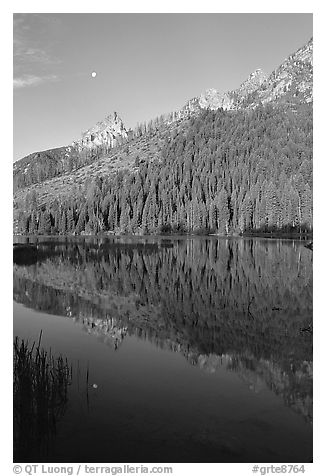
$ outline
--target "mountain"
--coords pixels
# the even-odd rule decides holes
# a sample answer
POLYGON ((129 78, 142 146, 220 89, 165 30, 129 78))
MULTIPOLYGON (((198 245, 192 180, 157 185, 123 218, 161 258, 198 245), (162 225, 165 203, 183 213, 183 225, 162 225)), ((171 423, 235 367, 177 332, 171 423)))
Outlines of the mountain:
POLYGON ((246 81, 243 82, 240 86, 234 93, 237 97, 241 98, 245 98, 250 94, 254 92, 260 88, 263 83, 267 80, 267 76, 261 69, 257 69, 252 73, 250 74, 246 81))
POLYGON ((115 112, 108 116, 91 128, 81 134, 81 138, 72 142, 70 145, 31 154, 14 163, 13 170, 13 182, 14 190, 22 189, 36 183, 43 182, 52 178, 77 169, 92 162, 98 158, 98 148, 101 147, 106 153, 126 140, 128 136, 128 132, 118 114, 115 112))
POLYGON ((260 103, 265 104, 271 102, 283 101, 296 102, 300 101, 308 103, 312 101, 313 73, 313 39, 310 39, 308 43, 291 55, 274 71, 268 76, 260 69, 256 69, 237 89, 226 93, 221 93, 214 89, 208 89, 198 97, 191 99, 181 111, 186 113, 198 111, 202 109, 208 109, 215 110, 222 108, 225 110, 237 110, 245 108, 254 108, 260 103))
POLYGON ((260 68, 251 73, 249 76, 239 87, 239 88, 231 92, 221 93, 214 89, 208 89, 198 97, 190 100, 185 106, 182 111, 193 112, 203 109, 207 109, 216 110, 220 108, 227 110, 234 110, 241 109, 246 98, 251 94, 261 87, 261 86, 267 78, 267 76, 260 68))
POLYGON ((313 39, 310 39, 308 43, 286 59, 254 93, 251 97, 250 105, 252 106, 260 102, 263 104, 270 102, 296 102, 311 103, 313 100, 313 39))
MULTIPOLYGON (((208 89, 199 96, 192 99, 179 111, 173 113, 170 122, 187 117, 193 113, 197 113, 204 109, 216 110, 220 108, 227 110, 237 110, 256 107, 261 103, 276 102, 281 100, 292 102, 312 102, 312 66, 313 40, 311 39, 307 44, 288 57, 269 77, 260 69, 256 69, 236 90, 224 93, 219 92, 215 89, 208 89)), ((92 162, 99 156, 91 153, 100 147, 107 152, 132 136, 132 132, 127 130, 118 114, 115 112, 81 134, 81 138, 74 141, 68 146, 35 153, 29 155, 14 164, 14 190, 24 188, 34 183, 38 183, 56 176, 73 170, 92 162)))
POLYGON ((62 174, 70 169, 70 163, 77 154, 73 147, 67 146, 30 154, 14 163, 13 168, 13 185, 14 191, 28 187, 33 184, 42 182, 47 179, 62 174))
POLYGON ((268 229, 310 230, 312 226, 312 57, 313 39, 290 56, 268 77, 258 68, 234 91, 222 93, 212 89, 189 101, 182 109, 139 126, 129 132, 116 112, 82 134, 81 138, 66 147, 33 154, 14 164, 14 215, 17 232, 58 232, 95 233, 101 231, 137 233, 155 232, 162 230, 206 231, 223 233, 268 229), (46 226, 42 221, 45 215, 46 226))
POLYGON ((110 148, 116 146, 121 138, 125 139, 128 137, 128 133, 121 119, 115 111, 112 115, 108 115, 105 119, 99 122, 94 126, 86 131, 82 133, 82 137, 78 140, 73 142, 72 146, 77 148, 79 150, 86 148, 97 148, 95 147, 106 145, 110 148))

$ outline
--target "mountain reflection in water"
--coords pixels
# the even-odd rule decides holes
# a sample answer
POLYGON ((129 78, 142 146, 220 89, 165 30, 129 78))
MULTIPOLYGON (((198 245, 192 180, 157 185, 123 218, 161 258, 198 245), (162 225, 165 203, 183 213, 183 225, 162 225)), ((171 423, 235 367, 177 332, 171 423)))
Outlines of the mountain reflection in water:
POLYGON ((284 403, 310 424, 312 420, 312 334, 303 330, 312 324, 312 253, 299 242, 261 239, 171 238, 171 240, 155 238, 139 239, 75 239, 38 240, 38 255, 36 263, 29 265, 14 265, 14 300, 32 309, 72 319, 88 333, 117 351, 127 336, 133 336, 150 342, 162 349, 181 354, 192 365, 212 374, 223 368, 238 375, 251 391, 257 394, 266 387, 282 398, 284 403))

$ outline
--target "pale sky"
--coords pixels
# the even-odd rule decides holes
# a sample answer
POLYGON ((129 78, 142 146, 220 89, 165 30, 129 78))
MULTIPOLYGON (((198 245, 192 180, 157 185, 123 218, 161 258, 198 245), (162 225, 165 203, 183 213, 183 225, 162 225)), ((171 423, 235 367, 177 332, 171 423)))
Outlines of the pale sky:
POLYGON ((117 111, 127 127, 134 127, 137 123, 180 108, 190 99, 208 88, 215 88, 222 92, 237 88, 253 70, 260 68, 269 74, 289 55, 305 44, 313 35, 312 14, 219 14, 75 14, 29 14, 14 14, 14 161, 33 152, 66 145, 79 138, 81 133, 112 112, 117 111), (97 74, 95 79, 91 75, 94 70, 97 74))

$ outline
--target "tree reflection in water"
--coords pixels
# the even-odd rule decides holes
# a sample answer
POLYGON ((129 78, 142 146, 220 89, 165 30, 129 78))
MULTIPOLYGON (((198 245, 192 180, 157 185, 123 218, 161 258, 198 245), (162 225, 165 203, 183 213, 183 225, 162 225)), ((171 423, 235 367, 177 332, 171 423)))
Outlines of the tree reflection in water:
POLYGON ((91 239, 40 242, 38 249, 39 258, 36 264, 25 266, 14 265, 14 299, 28 306, 49 313, 64 315, 83 325, 86 330, 117 350, 126 335, 134 335, 152 342, 159 347, 183 354, 190 363, 212 373, 222 364, 233 372, 237 372, 253 391, 258 392, 262 382, 283 398, 284 403, 312 421, 312 334, 300 331, 312 326, 312 253, 298 241, 272 241, 265 239, 179 239, 163 240, 152 238, 146 240, 124 239, 99 240, 91 239))

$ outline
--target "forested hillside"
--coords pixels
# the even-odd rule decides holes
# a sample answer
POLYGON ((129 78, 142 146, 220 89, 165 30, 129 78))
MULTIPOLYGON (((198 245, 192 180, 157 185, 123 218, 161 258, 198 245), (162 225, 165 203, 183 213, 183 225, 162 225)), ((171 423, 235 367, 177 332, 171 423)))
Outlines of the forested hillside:
POLYGON ((127 140, 128 134, 119 116, 115 112, 113 115, 106 118, 91 129, 83 134, 81 140, 73 142, 70 146, 56 148, 31 154, 18 161, 14 164, 13 175, 13 185, 14 191, 28 187, 33 184, 37 184, 64 174, 69 173, 95 161, 105 153, 107 154, 127 140))
POLYGON ((40 185, 55 178, 60 178, 67 175, 71 176, 81 169, 88 170, 84 168, 93 164, 104 158, 112 164, 117 156, 124 158, 125 155, 129 155, 129 149, 136 152, 138 156, 144 155, 144 137, 148 142, 155 134, 156 140, 150 142, 149 146, 152 148, 169 126, 171 122, 179 123, 175 113, 166 114, 144 123, 139 124, 132 130, 127 131, 118 115, 114 113, 98 123, 92 128, 82 134, 82 138, 68 146, 51 149, 30 154, 14 163, 13 172, 13 188, 15 193, 19 195, 20 191, 35 185, 40 185))
MULTIPOLYGON (((39 196, 39 188, 31 189, 16 206, 17 231, 21 233, 59 234, 112 232, 119 233, 158 233, 162 232, 233 233, 272 230, 303 231, 312 229, 312 104, 286 104, 269 103, 252 109, 233 111, 205 110, 183 122, 183 127, 171 127, 170 132, 161 137, 160 147, 152 148, 151 160, 144 160, 135 154, 132 161, 134 166, 105 173, 97 168, 97 161, 93 165, 92 173, 75 187, 49 200, 39 196)), ((156 135, 148 132, 142 136, 149 148, 156 135)))

